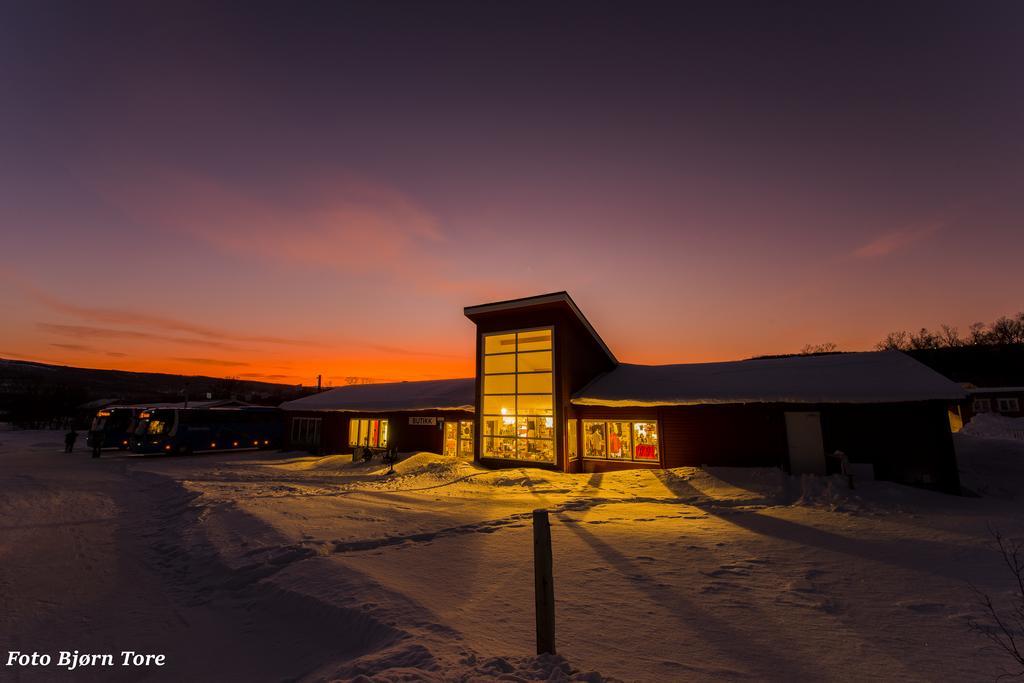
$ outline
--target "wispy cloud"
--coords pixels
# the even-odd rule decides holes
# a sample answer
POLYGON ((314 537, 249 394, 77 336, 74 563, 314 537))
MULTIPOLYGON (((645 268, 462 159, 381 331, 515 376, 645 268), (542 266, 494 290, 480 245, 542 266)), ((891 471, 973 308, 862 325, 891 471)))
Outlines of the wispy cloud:
POLYGON ((132 337, 167 340, 167 333, 190 335, 196 338, 189 343, 216 344, 219 340, 292 346, 317 346, 321 344, 311 340, 263 335, 250 335, 240 334, 224 329, 167 316, 162 316, 126 309, 111 307, 83 306, 52 295, 20 275, 9 264, 0 264, 0 279, 9 282, 31 300, 53 311, 89 322, 140 328, 149 331, 120 330, 127 335, 146 335, 132 337))
POLYGON ((229 367, 246 367, 251 364, 244 362, 197 357, 173 357, 171 360, 193 364, 214 366, 229 367))
POLYGON ((127 173, 110 169, 91 175, 95 190, 108 203, 141 224, 157 226, 174 234, 191 236, 232 254, 299 266, 319 266, 358 272, 386 272, 395 277, 430 268, 418 258, 423 247, 446 242, 437 216, 395 188, 369 181, 338 169, 306 169, 280 182, 272 199, 221 179, 166 169, 127 173))
POLYGON ((252 372, 248 373, 239 373, 237 377, 251 379, 276 380, 289 380, 298 379, 298 376, 293 375, 275 374, 267 374, 252 372))
POLYGON ((95 352, 94 348, 84 345, 79 344, 49 343, 50 346, 66 350, 85 352, 95 352))
POLYGON ((888 232, 877 236, 854 250, 853 255, 858 258, 880 258, 905 249, 928 238, 940 228, 939 224, 931 224, 923 227, 909 228, 888 232))
POLYGON ((48 333, 75 338, 110 339, 168 342, 189 346, 198 346, 233 351, 239 350, 239 346, 209 339, 199 339, 131 330, 84 325, 45 323, 36 323, 36 328, 48 333))
POLYGON ((65 350, 104 355, 104 356, 116 358, 122 358, 129 357, 127 353, 106 350, 87 345, 81 344, 63 343, 53 342, 48 345, 53 347, 65 350))

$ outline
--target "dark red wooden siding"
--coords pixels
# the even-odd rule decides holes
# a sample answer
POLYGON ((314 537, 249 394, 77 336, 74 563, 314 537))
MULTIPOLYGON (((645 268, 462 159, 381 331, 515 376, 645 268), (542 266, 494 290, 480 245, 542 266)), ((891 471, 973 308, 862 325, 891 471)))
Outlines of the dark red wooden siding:
POLYGON ((291 442, 291 417, 322 417, 320 453, 350 453, 352 448, 348 445, 349 419, 389 419, 389 440, 401 452, 423 451, 435 453, 443 453, 443 421, 448 420, 470 420, 474 418, 474 412, 455 410, 435 411, 369 412, 361 413, 321 411, 288 411, 286 419, 285 448, 294 449, 317 450, 306 446, 294 446, 291 442), (409 425, 409 417, 436 417, 438 425, 409 425))

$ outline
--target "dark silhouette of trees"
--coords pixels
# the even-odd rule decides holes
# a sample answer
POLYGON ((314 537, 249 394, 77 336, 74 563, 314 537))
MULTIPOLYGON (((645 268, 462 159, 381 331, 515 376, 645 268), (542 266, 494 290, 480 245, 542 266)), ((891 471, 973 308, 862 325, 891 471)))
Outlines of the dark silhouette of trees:
POLYGON ((800 355, 808 355, 834 353, 837 352, 838 348, 834 342, 824 342, 826 343, 814 344, 806 344, 800 351, 800 355))
POLYGON ((888 333, 875 347, 880 350, 894 349, 904 351, 962 347, 963 346, 984 346, 1024 344, 1024 311, 1013 317, 1003 316, 988 325, 979 322, 971 325, 966 336, 961 336, 957 328, 946 324, 941 325, 937 332, 922 327, 918 332, 897 331, 888 333))

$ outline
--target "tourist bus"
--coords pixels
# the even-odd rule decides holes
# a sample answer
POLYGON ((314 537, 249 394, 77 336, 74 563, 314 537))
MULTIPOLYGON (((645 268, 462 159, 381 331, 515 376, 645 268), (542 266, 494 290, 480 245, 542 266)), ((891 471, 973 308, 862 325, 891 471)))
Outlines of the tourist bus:
POLYGON ((116 449, 127 450, 130 446, 130 441, 139 424, 139 415, 143 409, 127 406, 116 406, 99 410, 92 421, 87 437, 87 446, 92 449, 116 449))
POLYGON ((282 418, 278 408, 253 406, 230 408, 155 408, 140 412, 137 428, 130 441, 131 452, 143 454, 169 453, 174 454, 279 448, 281 444, 282 418))

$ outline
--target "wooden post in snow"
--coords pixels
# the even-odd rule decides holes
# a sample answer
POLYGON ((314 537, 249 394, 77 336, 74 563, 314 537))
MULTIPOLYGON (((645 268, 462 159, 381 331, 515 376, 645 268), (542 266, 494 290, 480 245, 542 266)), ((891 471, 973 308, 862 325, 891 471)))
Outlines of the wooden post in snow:
POLYGON ((547 509, 535 509, 533 513, 533 525, 535 589, 536 636, 538 654, 555 654, 555 622, 552 555, 550 527, 547 509))

